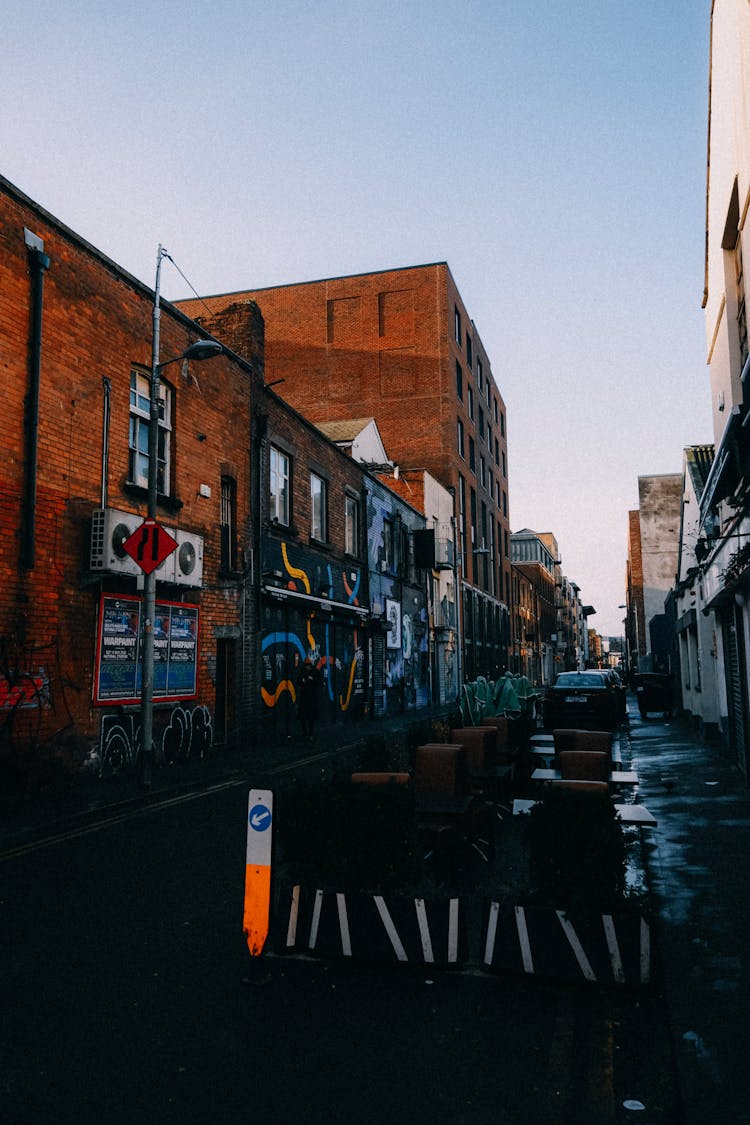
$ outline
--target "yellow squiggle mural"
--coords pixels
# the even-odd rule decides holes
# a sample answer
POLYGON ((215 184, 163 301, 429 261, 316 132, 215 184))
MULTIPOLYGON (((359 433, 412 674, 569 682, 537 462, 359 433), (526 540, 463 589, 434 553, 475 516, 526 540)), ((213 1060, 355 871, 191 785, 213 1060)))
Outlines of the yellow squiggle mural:
POLYGON ((308 595, 311 593, 310 583, 307 575, 304 571, 291 565, 288 558, 286 543, 282 542, 281 548, 284 564, 290 576, 301 580, 308 595))
POLYGON ((265 687, 261 687, 261 693, 264 703, 269 707, 275 706, 281 694, 287 690, 290 694, 293 702, 296 702, 296 692, 294 683, 290 680, 282 680, 278 684, 274 693, 269 693, 265 687))
POLYGON ((341 695, 339 697, 340 706, 342 711, 347 711, 350 704, 354 678, 357 662, 356 659, 352 661, 349 678, 348 688, 346 698, 341 695))

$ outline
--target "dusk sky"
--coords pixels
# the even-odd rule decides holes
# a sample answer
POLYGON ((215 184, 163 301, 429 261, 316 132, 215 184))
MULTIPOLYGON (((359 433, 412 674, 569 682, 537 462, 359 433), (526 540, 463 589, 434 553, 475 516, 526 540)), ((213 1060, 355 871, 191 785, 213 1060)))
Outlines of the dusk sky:
MULTIPOLYGON (((711 440, 710 396, 702 309, 710 0, 573 0, 381 3, 279 2, 258 6, 227 0, 211 4, 12 0, 2 22, 0 172, 31 198, 151 287, 161 242, 199 295, 447 260, 487 352, 508 412, 510 526, 556 533, 564 571, 598 612, 588 623, 604 634, 622 634, 628 510, 638 506, 637 476, 681 471, 683 446, 711 440)), ((194 295, 169 261, 162 271, 162 291, 169 300, 194 295)))

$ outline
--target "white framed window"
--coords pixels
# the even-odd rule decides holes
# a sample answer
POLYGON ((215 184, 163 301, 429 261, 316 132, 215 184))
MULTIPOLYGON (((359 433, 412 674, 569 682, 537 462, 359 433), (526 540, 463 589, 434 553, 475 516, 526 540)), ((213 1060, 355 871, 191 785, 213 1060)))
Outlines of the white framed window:
POLYGON ((350 495, 345 495, 345 550, 346 554, 356 557, 359 555, 359 504, 357 499, 350 495))
POLYGON ((310 477, 311 503, 311 527, 310 531, 311 537, 321 542, 327 542, 327 481, 312 471, 310 477))
MULTIPOLYGON (((129 450, 129 482, 148 489, 149 463, 150 387, 150 375, 131 369, 130 378, 129 450)), ((171 461, 171 445, 172 389, 166 384, 160 381, 157 451, 157 494, 169 496, 171 481, 170 465, 171 461)))
POLYGON ((290 524, 290 476, 291 462, 289 456, 278 448, 272 445, 270 449, 269 500, 269 508, 270 518, 285 526, 290 524))

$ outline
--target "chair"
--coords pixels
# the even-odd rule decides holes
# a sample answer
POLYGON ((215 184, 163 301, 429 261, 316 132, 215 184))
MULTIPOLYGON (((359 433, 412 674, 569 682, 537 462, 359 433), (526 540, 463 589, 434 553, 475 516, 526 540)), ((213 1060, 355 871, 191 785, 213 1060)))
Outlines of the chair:
POLYGON ((408 786, 411 779, 409 772, 385 772, 374 771, 370 772, 356 772, 351 774, 351 783, 365 785, 386 785, 391 784, 399 786, 408 786))

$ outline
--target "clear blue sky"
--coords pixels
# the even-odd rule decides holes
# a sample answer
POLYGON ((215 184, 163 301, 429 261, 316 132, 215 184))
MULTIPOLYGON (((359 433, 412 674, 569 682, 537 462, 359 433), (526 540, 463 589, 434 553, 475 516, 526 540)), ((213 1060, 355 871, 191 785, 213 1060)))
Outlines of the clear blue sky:
MULTIPOLYGON (((153 286, 157 245, 162 242, 200 295, 447 259, 491 360, 508 411, 510 526, 556 533, 565 571, 599 613, 590 622, 604 634, 622 632, 628 509, 637 507, 637 476, 680 471, 683 446, 711 439, 710 400, 702 310, 709 0, 542 0, 536 5, 507 0, 357 3, 306 0, 255 5, 236 0, 130 3, 13 0, 2 21, 0 169, 7 178, 134 275, 153 286)), ((168 299, 191 295, 177 272, 166 263, 162 290, 168 299)))

